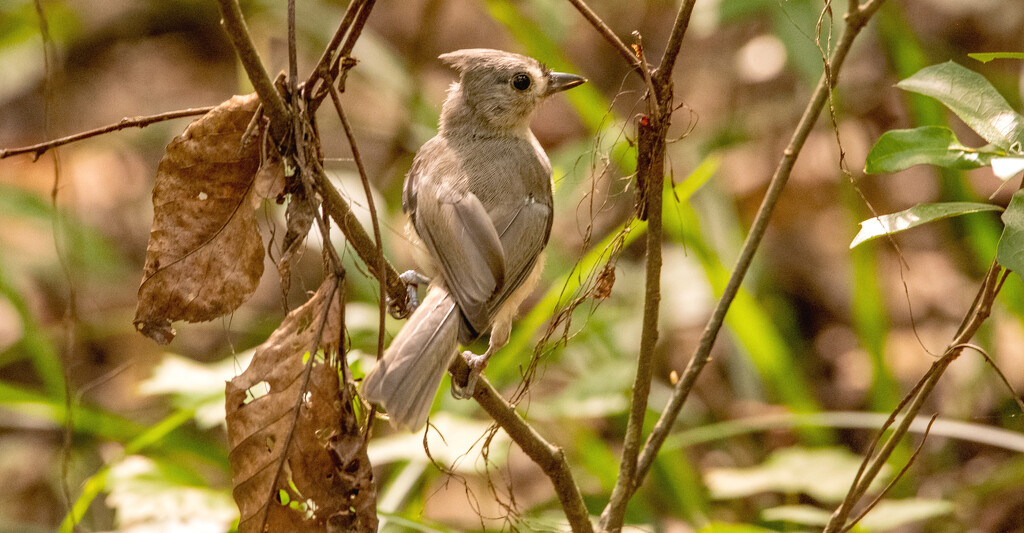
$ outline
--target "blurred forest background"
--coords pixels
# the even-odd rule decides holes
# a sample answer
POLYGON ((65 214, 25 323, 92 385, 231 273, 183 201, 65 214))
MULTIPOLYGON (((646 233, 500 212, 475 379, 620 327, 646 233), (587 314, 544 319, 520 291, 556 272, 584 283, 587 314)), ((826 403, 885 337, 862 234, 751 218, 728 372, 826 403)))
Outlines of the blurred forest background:
MULTIPOLYGON (((806 146, 708 368, 626 518, 639 531, 687 532, 715 523, 751 524, 767 530, 804 531, 841 499, 873 432, 951 339, 993 255, 1000 228, 996 214, 981 213, 919 228, 896 237, 848 249, 860 220, 932 200, 1007 201, 1013 192, 985 169, 965 172, 919 167, 894 175, 863 175, 864 156, 882 131, 945 123, 970 147, 985 143, 933 100, 900 91, 892 85, 926 66, 951 59, 986 76, 1017 110, 1021 110, 1022 62, 1003 60, 982 64, 967 57, 970 52, 1019 51, 1024 40, 1024 4, 1014 0, 890 0, 859 39, 840 76, 833 104, 850 177, 841 172, 837 132, 823 116, 806 146)), ((85 511, 81 531, 228 531, 236 519, 223 425, 223 385, 321 278, 320 242, 311 235, 284 304, 272 250, 259 291, 229 318, 204 324, 175 324, 180 335, 165 349, 134 331, 132 320, 152 215, 151 186, 164 147, 189 121, 181 119, 92 138, 46 154, 0 159, 0 476, 6 486, 0 507, 0 532, 69 531, 68 504, 85 511), (74 416, 67 426, 66 390, 74 416)), ((342 94, 375 190, 387 255, 400 271, 413 266, 400 205, 402 180, 419 145, 434 134, 439 108, 454 74, 435 59, 440 53, 466 47, 498 48, 532 55, 555 69, 585 75, 591 82, 545 104, 533 125, 554 166, 556 217, 543 282, 486 375, 505 394, 514 392, 560 296, 563 305, 577 288, 573 266, 586 257, 585 277, 604 267, 606 243, 632 214, 634 194, 623 152, 634 132, 644 86, 568 3, 555 0, 381 0, 352 55, 359 60, 342 94)), ((669 158, 677 195, 667 203, 661 332, 651 410, 661 409, 673 374, 683 371, 770 177, 823 67, 813 34, 823 3, 817 0, 698 0, 676 71, 675 98, 686 105, 675 115, 669 158)), ((35 3, 0 0, 0 149, 22 146, 139 116, 218 103, 251 90, 220 25, 216 3, 204 0, 42 1, 55 54, 47 68, 35 3)), ((983 358, 969 352, 954 363, 924 412, 940 416, 920 455, 864 531, 1024 531, 1024 414, 983 358)), ((548 479, 500 433, 482 460, 479 441, 490 422, 477 404, 450 399, 442 384, 429 438, 432 459, 423 451, 423 435, 394 434, 380 422, 369 452, 378 474, 380 511, 387 531, 558 530, 563 519, 548 479)), ((539 368, 519 409, 545 437, 564 448, 592 513, 598 513, 614 483, 639 339, 643 288, 643 244, 626 237, 609 299, 584 302, 537 350, 539 368)), ((1024 290, 1014 275, 977 339, 1019 392, 1024 390, 1024 290)), ((677 2, 592 0, 591 5, 627 43, 638 30, 651 58, 659 58, 677 2)), ((358 378, 376 353, 377 287, 347 252, 349 360, 358 378)), ((285 1, 243 1, 250 28, 271 73, 287 69, 285 1)), ((300 0, 298 10, 300 74, 309 72, 341 18, 343 1, 300 0)), ((321 112, 326 169, 363 216, 366 202, 336 115, 321 112)), ((267 203, 259 216, 265 235, 283 234, 283 207, 267 203)), ((894 455, 890 479, 914 452, 909 442, 894 455)))

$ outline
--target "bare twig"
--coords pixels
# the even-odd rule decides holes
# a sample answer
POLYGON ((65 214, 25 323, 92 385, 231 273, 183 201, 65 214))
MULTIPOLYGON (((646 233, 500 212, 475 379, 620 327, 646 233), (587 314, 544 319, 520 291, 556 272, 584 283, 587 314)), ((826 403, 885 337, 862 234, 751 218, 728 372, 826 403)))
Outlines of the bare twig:
POLYGON ((637 185, 644 187, 645 210, 648 221, 646 240, 645 298, 640 346, 620 464, 620 471, 609 501, 601 515, 600 526, 602 530, 616 531, 621 528, 627 503, 639 483, 636 467, 641 447, 642 433, 653 373, 653 357, 659 334, 658 327, 661 293, 662 247, 662 196, 663 190, 665 141, 671 118, 672 85, 654 84, 654 92, 647 97, 652 101, 658 102, 656 109, 641 124, 638 135, 651 140, 638 139, 638 146, 644 147, 650 152, 638 155, 637 185))
POLYGON ((670 83, 676 59, 680 51, 682 40, 688 27, 688 25, 696 0, 684 0, 677 14, 669 40, 661 62, 656 73, 656 77, 659 83, 664 84, 670 83))
POLYGON ((851 529, 865 517, 870 511, 876 507, 906 473, 919 455, 923 449, 934 423, 937 418, 937 413, 930 418, 925 430, 920 443, 906 463, 900 471, 887 485, 884 489, 880 491, 872 501, 853 518, 847 526, 842 529, 841 533, 845 533, 851 529))
POLYGON ((616 531, 621 529, 627 504, 642 478, 637 471, 644 422, 653 372, 652 360, 658 337, 658 322, 661 294, 660 280, 662 267, 662 190, 664 179, 664 159, 666 140, 673 110, 672 102, 673 96, 671 74, 685 33, 695 0, 685 0, 677 14, 670 39, 662 63, 654 74, 645 60, 643 47, 639 39, 632 52, 596 14, 581 0, 569 0, 574 6, 644 80, 647 87, 647 115, 639 121, 638 142, 637 187, 641 192, 639 216, 648 219, 644 312, 640 346, 618 476, 609 501, 600 518, 599 527, 603 530, 616 531))
POLYGON ((210 107, 194 108, 169 112, 150 116, 124 117, 119 122, 101 127, 45 142, 23 147, 0 150, 0 159, 12 156, 31 153, 34 161, 49 150, 60 146, 111 132, 134 127, 142 128, 154 123, 180 118, 205 114, 214 108, 210 107))
MULTIPOLYGON (((695 383, 697 378, 710 359, 710 352, 724 322, 725 316, 740 287, 767 228, 768 222, 780 198, 796 160, 820 113, 827 100, 834 80, 856 36, 884 0, 878 0, 870 3, 856 12, 848 14, 848 22, 831 59, 833 67, 831 80, 822 76, 779 163, 738 258, 726 287, 705 328, 698 346, 682 376, 674 388, 672 396, 648 438, 639 456, 636 472, 636 479, 631 489, 638 487, 647 473, 695 383)), ((666 52, 664 61, 672 62, 678 53, 673 44, 666 52)), ((658 79, 667 79, 668 73, 664 65, 658 72, 658 79)), ((686 23, 677 16, 677 23, 686 23)), ((685 3, 680 11, 687 9, 685 3)))
MULTIPOLYGON (((551 481, 571 528, 574 533, 594 531, 580 491, 574 479, 562 449, 548 442, 516 412, 515 408, 504 399, 483 376, 479 377, 474 393, 474 398, 490 416, 542 470, 551 481)), ((461 358, 456 358, 456 364, 466 365, 461 358)))
POLYGON ((291 121, 283 99, 279 94, 260 59, 250 35, 237 0, 217 0, 222 16, 221 22, 228 34, 250 81, 258 94, 265 113, 270 119, 271 134, 276 141, 280 142, 291 128, 291 121))
POLYGON ((616 51, 633 69, 637 73, 644 77, 644 70, 640 61, 630 49, 598 15, 582 0, 568 0, 581 14, 616 51))
MULTIPOLYGON (((383 254, 383 248, 378 215, 373 198, 368 176, 358 149, 353 131, 342 106, 337 89, 331 83, 329 87, 332 100, 344 130, 357 168, 360 176, 371 217, 375 243, 378 251, 377 264, 377 272, 385 272, 385 258, 383 254)), ((387 302, 386 301, 385 282, 379 282, 379 315, 377 353, 378 358, 383 357, 384 347, 384 338, 387 302)))
POLYGON ((331 84, 331 79, 321 77, 322 73, 328 71, 333 61, 335 54, 343 39, 348 32, 356 15, 362 6, 364 0, 352 0, 348 6, 341 22, 310 75, 304 85, 308 91, 312 91, 316 89, 315 85, 317 81, 322 79, 326 83, 331 84))
POLYGON ((387 298, 391 306, 391 313, 400 317, 408 315, 407 301, 408 296, 404 282, 399 278, 399 274, 387 260, 383 261, 383 271, 378 268, 380 252, 357 219, 348 204, 329 180, 322 167, 314 162, 313 166, 314 182, 318 193, 322 196, 323 204, 329 215, 338 225, 360 258, 364 262, 371 273, 386 286, 387 298))
POLYGON ((375 4, 375 0, 353 0, 348 9, 343 20, 329 46, 311 75, 307 83, 313 83, 318 79, 322 80, 323 86, 310 86, 308 94, 310 113, 315 113, 327 93, 325 86, 334 84, 339 77, 344 81, 345 71, 355 65, 354 61, 346 61, 361 33, 375 4), (338 45, 342 36, 347 33, 347 38, 338 50, 338 45))
POLYGON ((990 314, 992 305, 1002 286, 1006 272, 993 260, 969 312, 965 317, 957 333, 941 357, 933 363, 927 372, 896 409, 873 441, 844 501, 833 514, 823 532, 832 533, 843 531, 847 525, 847 520, 853 508, 866 492, 905 434, 949 365, 963 352, 967 344, 990 314), (899 414, 903 417, 879 451, 874 454, 874 447, 880 440, 882 432, 886 431, 899 414))

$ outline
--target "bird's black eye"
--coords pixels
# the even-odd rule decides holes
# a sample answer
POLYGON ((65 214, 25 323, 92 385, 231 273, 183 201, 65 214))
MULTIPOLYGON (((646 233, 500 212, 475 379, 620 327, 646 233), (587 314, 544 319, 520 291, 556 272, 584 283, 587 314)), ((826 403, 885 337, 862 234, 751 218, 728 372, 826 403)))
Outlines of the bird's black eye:
POLYGON ((531 78, 525 73, 520 72, 514 75, 511 80, 511 83, 514 88, 520 91, 525 91, 530 87, 531 83, 531 78))

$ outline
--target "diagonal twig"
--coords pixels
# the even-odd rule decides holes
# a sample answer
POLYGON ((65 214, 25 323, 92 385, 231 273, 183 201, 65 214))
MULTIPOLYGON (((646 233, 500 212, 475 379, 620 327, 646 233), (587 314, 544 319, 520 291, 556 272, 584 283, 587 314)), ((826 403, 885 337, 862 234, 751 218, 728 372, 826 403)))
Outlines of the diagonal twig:
POLYGON ((270 119, 271 134, 275 140, 279 142, 284 139, 291 127, 289 113, 281 96, 278 92, 260 59, 250 35, 237 0, 217 0, 222 16, 221 22, 229 36, 248 77, 259 97, 265 113, 270 119))
MULTIPOLYGON (((611 530, 621 528, 625 505, 631 495, 643 481, 698 377, 710 358, 710 352, 723 325, 725 316, 735 297, 764 235, 769 221, 780 198, 796 160, 830 93, 838 72, 855 38, 884 0, 873 0, 847 15, 847 23, 840 41, 831 58, 832 69, 830 77, 823 75, 778 165, 725 289, 706 326, 698 346, 682 376, 674 388, 671 398, 639 454, 632 483, 622 485, 626 490, 617 494, 613 492, 613 497, 602 514, 602 525, 611 530)), ((688 20, 688 10, 692 10, 692 2, 687 0, 680 9, 661 65, 656 74, 657 81, 667 85, 671 79, 671 71, 678 53, 688 20)))
MULTIPOLYGON (((378 215, 369 182, 368 175, 364 166, 360 152, 357 146, 355 136, 343 108, 337 90, 332 83, 329 87, 331 98, 344 130, 358 171, 360 176, 370 213, 376 248, 379 252, 377 260, 377 268, 380 273, 385 271, 385 261, 378 215)), ((385 282, 380 282, 379 287, 379 313, 378 321, 377 358, 383 357, 384 348, 385 318, 387 303, 385 282)))
POLYGON ((993 261, 970 309, 953 339, 939 360, 935 361, 923 377, 905 397, 875 438, 844 500, 832 515, 824 531, 830 533, 842 531, 846 527, 849 514, 865 493, 911 425, 947 368, 962 353, 967 344, 990 314, 992 305, 1001 288, 1006 272, 997 262, 993 261), (882 432, 886 431, 900 413, 903 417, 879 451, 875 453, 875 448, 881 439, 882 432))
POLYGON ((630 49, 599 16, 582 0, 568 0, 581 14, 616 51, 633 69, 637 73, 642 76, 644 75, 644 70, 640 61, 630 49))
POLYGON ((130 117, 124 117, 119 122, 56 139, 28 146, 8 149, 0 149, 0 159, 12 156, 32 153, 33 160, 36 160, 49 150, 63 145, 108 133, 134 127, 142 128, 155 123, 180 118, 203 115, 212 110, 213 106, 198 108, 193 108, 168 112, 155 115, 130 117))
MULTIPOLYGON (((493 387, 484 376, 479 376, 473 397, 496 423, 503 429, 532 461, 539 466, 551 481, 573 533, 590 533, 594 530, 580 490, 574 479, 562 449, 548 442, 518 414, 514 407, 505 400, 493 387)), ((454 364, 460 366, 462 371, 468 374, 468 368, 460 357, 456 359, 454 364)))
POLYGON ((315 113, 327 94, 326 86, 333 86, 338 79, 344 80, 345 72, 354 65, 356 61, 348 60, 375 4, 375 0, 353 0, 345 14, 342 22, 320 60, 307 81, 308 108, 310 113, 315 113), (345 41, 341 45, 341 38, 347 35, 345 41), (322 85, 316 85, 317 80, 321 81, 322 85))

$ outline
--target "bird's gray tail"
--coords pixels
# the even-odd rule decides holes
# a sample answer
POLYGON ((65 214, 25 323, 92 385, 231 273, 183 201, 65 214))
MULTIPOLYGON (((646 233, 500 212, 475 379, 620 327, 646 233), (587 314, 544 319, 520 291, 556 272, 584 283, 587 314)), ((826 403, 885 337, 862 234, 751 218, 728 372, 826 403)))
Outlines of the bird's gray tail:
POLYGON ((443 377, 457 352, 460 313, 453 299, 443 286, 431 285, 421 305, 417 308, 376 365, 363 380, 360 389, 363 398, 384 408, 393 426, 413 431, 419 430, 425 423, 436 392, 443 377))

